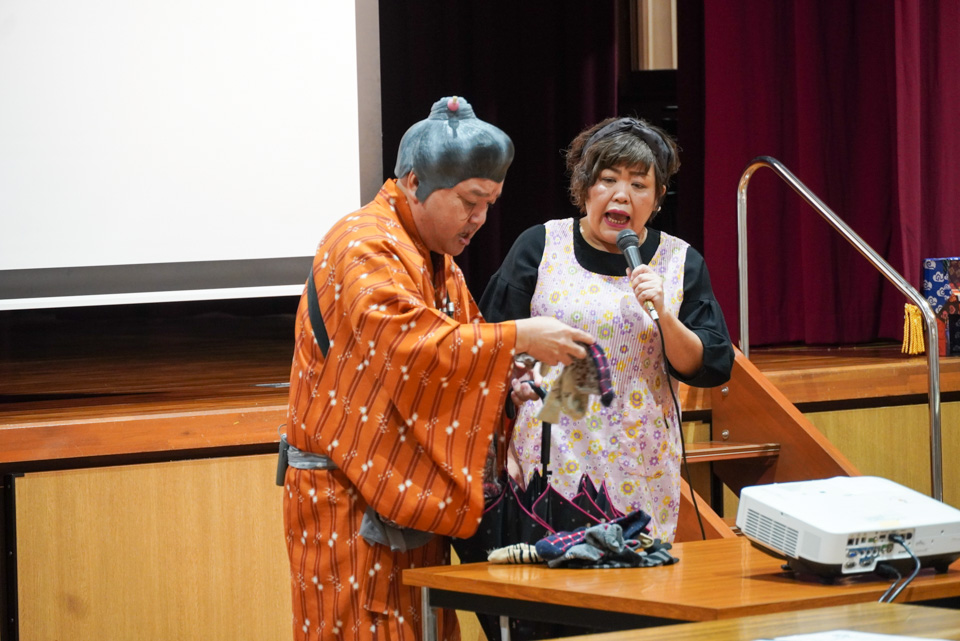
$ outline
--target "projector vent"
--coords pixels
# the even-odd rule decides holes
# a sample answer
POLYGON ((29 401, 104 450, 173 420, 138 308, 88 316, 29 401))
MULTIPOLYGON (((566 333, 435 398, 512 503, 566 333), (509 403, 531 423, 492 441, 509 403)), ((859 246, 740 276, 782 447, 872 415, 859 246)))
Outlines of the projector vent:
POLYGON ((798 531, 757 512, 752 509, 748 509, 745 524, 744 533, 758 541, 784 553, 789 556, 797 558, 796 550, 798 538, 798 531))

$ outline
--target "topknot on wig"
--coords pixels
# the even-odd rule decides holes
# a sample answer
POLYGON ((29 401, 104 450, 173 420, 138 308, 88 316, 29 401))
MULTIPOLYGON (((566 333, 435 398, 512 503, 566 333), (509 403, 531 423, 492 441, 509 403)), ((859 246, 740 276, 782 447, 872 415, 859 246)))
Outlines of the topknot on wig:
POLYGON ((451 96, 442 98, 434 103, 428 117, 410 127, 403 136, 399 147, 395 173, 398 178, 402 178, 412 171, 419 180, 416 197, 423 202, 434 190, 450 188, 465 180, 479 178, 502 182, 514 156, 514 147, 510 137, 497 127, 477 118, 471 105, 463 98, 451 96))

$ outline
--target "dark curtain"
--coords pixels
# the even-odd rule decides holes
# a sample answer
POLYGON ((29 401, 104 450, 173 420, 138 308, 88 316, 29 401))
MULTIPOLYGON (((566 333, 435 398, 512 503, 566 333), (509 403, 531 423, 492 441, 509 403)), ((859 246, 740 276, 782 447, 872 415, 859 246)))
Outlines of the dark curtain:
POLYGON ((960 255, 960 167, 960 27, 960 1, 898 0, 895 4, 896 80, 897 91, 898 201, 905 271, 912 283, 919 283, 921 275, 920 266, 924 258, 960 255))
MULTIPOLYGON (((960 58, 957 3, 932 0, 875 1, 869 0, 740 0, 704 3, 705 116, 704 245, 715 288, 733 334, 738 335, 736 191, 742 173, 752 158, 763 154, 778 159, 918 290, 921 257, 960 253, 960 239, 950 205, 955 204, 958 140, 956 99, 960 77, 955 70, 960 58)), ((748 188, 749 329, 751 345, 792 342, 811 344, 851 344, 902 337, 904 297, 771 170, 759 169, 748 188)))
POLYGON ((457 260, 477 298, 514 240, 527 227, 554 218, 576 214, 566 195, 567 182, 561 152, 584 126, 616 114, 617 78, 617 2, 613 0, 548 2, 542 1, 429 2, 422 0, 388 0, 380 3, 380 38, 384 176, 392 177, 397 147, 404 131, 413 123, 426 117, 433 102, 446 95, 461 95, 473 105, 479 117, 502 128, 515 141, 516 157, 506 179, 502 196, 469 248, 457 260))

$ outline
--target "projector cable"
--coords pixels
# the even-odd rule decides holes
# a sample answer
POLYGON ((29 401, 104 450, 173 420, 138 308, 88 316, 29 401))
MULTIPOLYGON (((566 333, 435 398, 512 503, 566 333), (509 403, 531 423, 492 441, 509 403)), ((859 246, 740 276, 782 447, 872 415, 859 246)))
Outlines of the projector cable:
POLYGON ((669 366, 666 355, 665 343, 662 330, 660 323, 659 316, 652 315, 660 336, 661 347, 664 358, 667 387, 670 391, 671 396, 677 419, 677 428, 680 436, 682 465, 686 472, 687 479, 690 490, 691 498, 703 541, 707 539, 696 497, 696 493, 693 487, 690 471, 685 448, 685 440, 682 428, 682 416, 680 407, 672 383, 672 378, 669 371, 669 366))
POLYGON ((913 571, 905 581, 901 583, 899 587, 890 595, 886 602, 891 604, 906 586, 911 583, 914 578, 919 574, 921 567, 921 563, 919 559, 906 542, 903 536, 895 533, 888 538, 897 543, 913 558, 915 567, 913 571))
POLYGON ((878 562, 874 571, 879 575, 885 578, 894 577, 894 580, 884 593, 878 600, 879 603, 885 603, 890 595, 896 588, 899 582, 902 578, 902 574, 893 566, 885 562, 878 562))

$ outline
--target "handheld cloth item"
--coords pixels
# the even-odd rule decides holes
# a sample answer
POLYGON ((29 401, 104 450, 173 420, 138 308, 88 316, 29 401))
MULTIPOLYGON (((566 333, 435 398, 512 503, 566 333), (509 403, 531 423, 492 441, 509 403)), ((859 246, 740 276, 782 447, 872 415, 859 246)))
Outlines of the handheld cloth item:
POLYGON ((609 406, 615 397, 611 381, 609 365, 602 347, 596 344, 588 345, 580 343, 587 350, 587 357, 575 360, 565 368, 551 388, 537 417, 544 422, 555 423, 559 422, 561 412, 575 419, 582 418, 586 412, 591 394, 599 395, 604 406, 609 406))
POLYGON ((648 537, 646 526, 651 517, 642 511, 635 511, 611 522, 577 529, 571 532, 560 532, 540 540, 535 547, 537 553, 552 568, 604 568, 649 567, 674 564, 680 561, 666 552, 673 546, 648 537))

